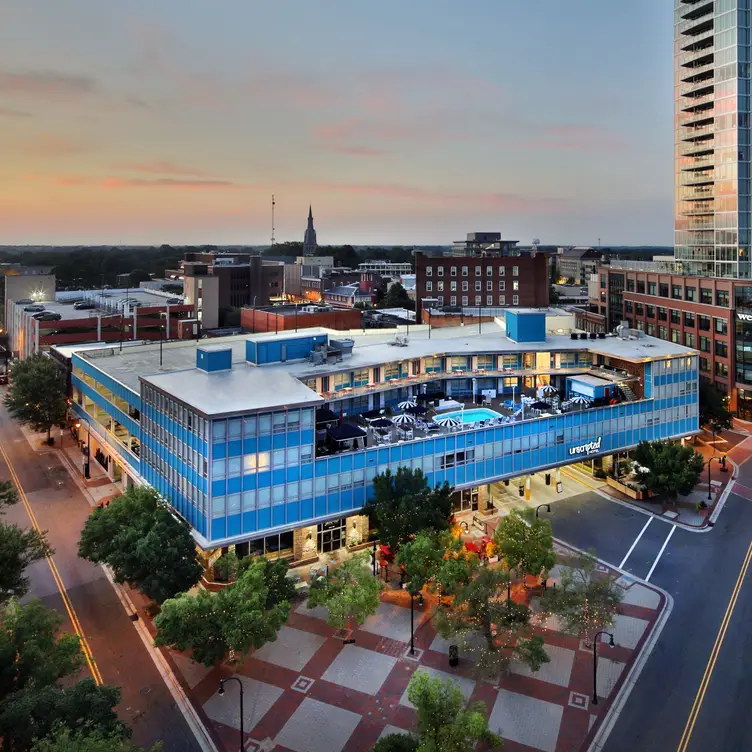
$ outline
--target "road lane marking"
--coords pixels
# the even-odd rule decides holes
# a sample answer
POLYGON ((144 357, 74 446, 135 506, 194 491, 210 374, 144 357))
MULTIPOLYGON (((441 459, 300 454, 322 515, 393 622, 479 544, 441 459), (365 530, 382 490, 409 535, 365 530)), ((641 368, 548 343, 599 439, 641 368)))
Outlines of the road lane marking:
MULTIPOLYGON (((87 664, 97 685, 103 685, 102 678, 79 619, 71 602, 61 576, 52 556, 51 554, 45 557, 48 564, 54 581, 61 596, 63 603, 76 633, 80 639, 82 650, 87 664)), ((12 479, 18 490, 19 496, 35 531, 42 532, 19 478, 4 448, 0 444, 0 453, 8 467, 12 479)))
POLYGON ((655 517, 649 517, 647 521, 633 542, 620 564, 618 568, 623 569, 626 562, 638 543, 644 533, 655 517))
POLYGON ((646 582, 648 582, 654 571, 671 538, 676 529, 676 525, 673 525, 666 538, 662 546, 659 551, 657 556, 652 565, 645 579, 646 582))
POLYGON ((742 585, 752 559, 752 543, 750 543, 720 627, 694 701, 678 747, 677 752, 686 752, 698 716, 724 640, 726 632, 735 608, 742 585))
POLYGON ((593 490, 599 491, 601 487, 593 485, 583 478, 581 478, 567 471, 565 467, 560 468, 560 472, 567 477, 593 490))

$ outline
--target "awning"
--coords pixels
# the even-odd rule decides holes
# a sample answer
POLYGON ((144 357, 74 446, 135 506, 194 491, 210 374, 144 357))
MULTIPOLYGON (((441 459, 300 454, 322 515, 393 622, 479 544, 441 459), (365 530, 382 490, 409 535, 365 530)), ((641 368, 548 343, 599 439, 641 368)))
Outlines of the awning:
POLYGON ((331 410, 327 408, 321 408, 316 411, 316 425, 326 424, 329 423, 336 422, 339 420, 339 416, 337 415, 331 410))
POLYGON ((329 430, 329 435, 336 441, 345 441, 360 438, 366 436, 367 432, 361 428, 352 424, 346 423, 334 426, 329 430))

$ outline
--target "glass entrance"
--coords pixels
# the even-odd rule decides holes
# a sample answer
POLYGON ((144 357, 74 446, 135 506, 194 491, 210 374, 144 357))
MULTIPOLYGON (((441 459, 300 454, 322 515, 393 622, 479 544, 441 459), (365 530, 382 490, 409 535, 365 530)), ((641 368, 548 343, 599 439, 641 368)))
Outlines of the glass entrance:
POLYGON ((344 518, 318 525, 318 549, 320 553, 329 553, 340 549, 345 545, 346 535, 346 521, 344 518))
POLYGON ((455 493, 453 497, 453 511, 458 512, 472 511, 474 512, 478 510, 478 488, 466 489, 455 493))

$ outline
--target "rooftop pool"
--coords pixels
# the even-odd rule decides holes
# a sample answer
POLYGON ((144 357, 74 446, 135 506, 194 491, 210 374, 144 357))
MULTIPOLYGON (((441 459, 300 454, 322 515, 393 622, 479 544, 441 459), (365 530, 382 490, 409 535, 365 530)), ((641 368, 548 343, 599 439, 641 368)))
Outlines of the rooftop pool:
POLYGON ((503 417, 502 415, 492 410, 485 408, 475 408, 471 409, 460 410, 452 412, 441 413, 441 418, 452 417, 457 419, 465 424, 471 424, 481 421, 503 417))

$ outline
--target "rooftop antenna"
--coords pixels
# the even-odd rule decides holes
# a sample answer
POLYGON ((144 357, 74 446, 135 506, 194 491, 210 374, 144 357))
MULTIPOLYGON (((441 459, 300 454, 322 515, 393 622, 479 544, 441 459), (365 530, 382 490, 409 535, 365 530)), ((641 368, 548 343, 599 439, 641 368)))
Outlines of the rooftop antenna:
POLYGON ((272 222, 271 243, 272 249, 275 244, 275 198, 273 193, 271 199, 271 218, 272 222))

